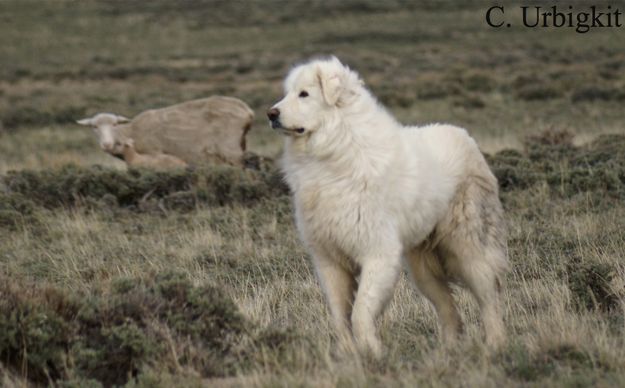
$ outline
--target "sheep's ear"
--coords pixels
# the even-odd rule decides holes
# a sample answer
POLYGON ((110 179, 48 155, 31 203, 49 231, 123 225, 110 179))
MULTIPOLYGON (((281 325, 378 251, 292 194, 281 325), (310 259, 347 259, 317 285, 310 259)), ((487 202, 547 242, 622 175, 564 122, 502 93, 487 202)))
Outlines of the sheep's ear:
POLYGON ((80 125, 89 126, 93 125, 92 124, 92 119, 90 118, 84 118, 86 119, 77 120, 76 123, 80 125))
POLYGON ((129 121, 131 120, 125 117, 120 115, 116 115, 116 123, 118 124, 131 122, 129 121))

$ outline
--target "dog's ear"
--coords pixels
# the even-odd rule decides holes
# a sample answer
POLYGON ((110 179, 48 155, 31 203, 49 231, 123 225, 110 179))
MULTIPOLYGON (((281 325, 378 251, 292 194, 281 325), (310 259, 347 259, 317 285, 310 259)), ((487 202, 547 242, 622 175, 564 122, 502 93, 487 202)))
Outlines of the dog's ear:
POLYGON ((343 90, 342 73, 342 67, 334 66, 331 69, 324 66, 319 66, 317 69, 317 76, 323 96, 327 104, 332 105, 330 106, 336 105, 343 90))

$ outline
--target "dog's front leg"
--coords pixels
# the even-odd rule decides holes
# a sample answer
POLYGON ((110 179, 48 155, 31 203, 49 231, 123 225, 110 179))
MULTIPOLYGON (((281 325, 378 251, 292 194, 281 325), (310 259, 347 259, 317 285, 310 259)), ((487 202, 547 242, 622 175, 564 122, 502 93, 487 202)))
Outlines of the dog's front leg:
POLYGON ((356 281, 353 273, 348 269, 342 266, 340 262, 326 254, 320 254, 319 250, 314 250, 313 257, 318 278, 325 295, 337 331, 337 335, 340 342, 346 349, 350 349, 352 340, 349 320, 354 300, 354 293, 356 289, 356 281))
POLYGON ((359 260, 362 266, 362 270, 352 314, 352 326, 355 342, 361 352, 366 353, 370 352, 374 357, 379 358, 382 353, 382 345, 376 333, 375 320, 382 312, 391 298, 401 270, 401 258, 399 250, 393 250, 391 255, 387 250, 386 255, 373 255, 364 257, 359 260))

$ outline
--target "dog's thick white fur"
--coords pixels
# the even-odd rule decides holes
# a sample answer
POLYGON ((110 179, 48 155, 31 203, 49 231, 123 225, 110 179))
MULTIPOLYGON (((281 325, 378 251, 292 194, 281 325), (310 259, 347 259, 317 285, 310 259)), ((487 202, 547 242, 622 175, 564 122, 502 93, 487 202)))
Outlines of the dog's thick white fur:
POLYGON ((365 87, 357 74, 334 57, 303 64, 293 68, 285 81, 285 97, 268 112, 273 127, 286 135, 283 169, 294 196, 297 227, 313 258, 316 270, 341 338, 354 340, 359 350, 381 355, 382 347, 375 330, 375 321, 390 299, 404 263, 418 289, 433 305, 439 317, 442 339, 452 341, 463 328, 449 285, 454 283, 466 286, 478 301, 488 344, 497 345, 506 338, 499 303, 499 278, 507 267, 506 233, 496 180, 474 141, 464 129, 448 125, 432 125, 421 127, 403 127, 381 106, 365 87))

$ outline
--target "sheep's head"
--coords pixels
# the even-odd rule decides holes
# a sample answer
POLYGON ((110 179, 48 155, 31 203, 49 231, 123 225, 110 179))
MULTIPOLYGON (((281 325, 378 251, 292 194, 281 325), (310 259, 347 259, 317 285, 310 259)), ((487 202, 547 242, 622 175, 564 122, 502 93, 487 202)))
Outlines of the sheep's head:
POLYGON ((90 118, 87 118, 77 121, 78 124, 92 127, 92 128, 98 139, 99 144, 102 150, 115 155, 120 151, 116 149, 118 145, 117 125, 125 123, 130 121, 129 119, 122 116, 109 113, 100 113, 90 118))
POLYGON ((135 151, 134 147, 134 143, 133 139, 129 139, 129 138, 117 143, 118 144, 121 146, 121 149, 124 153, 129 152, 133 152, 135 151))

